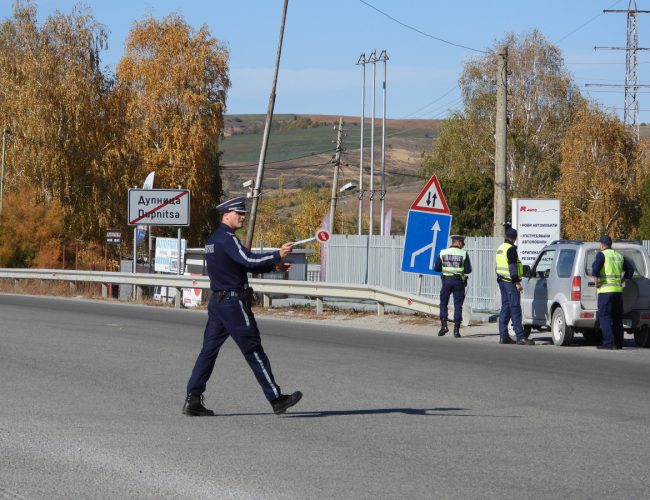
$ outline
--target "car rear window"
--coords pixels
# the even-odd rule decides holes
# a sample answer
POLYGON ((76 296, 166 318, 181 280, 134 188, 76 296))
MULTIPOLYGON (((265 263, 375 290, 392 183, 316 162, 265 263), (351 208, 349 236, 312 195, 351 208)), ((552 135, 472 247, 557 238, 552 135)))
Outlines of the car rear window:
POLYGON ((560 251, 557 261, 557 271, 558 277, 570 277, 572 273, 572 270, 575 259, 576 253, 576 249, 564 249, 560 251))
MULTIPOLYGON (((620 249, 614 248, 623 255, 626 260, 631 264, 634 269, 634 273, 633 277, 640 277, 645 276, 646 272, 645 262, 641 250, 630 248, 620 249)), ((592 266, 599 249, 588 250, 585 261, 587 275, 591 275, 592 266)))

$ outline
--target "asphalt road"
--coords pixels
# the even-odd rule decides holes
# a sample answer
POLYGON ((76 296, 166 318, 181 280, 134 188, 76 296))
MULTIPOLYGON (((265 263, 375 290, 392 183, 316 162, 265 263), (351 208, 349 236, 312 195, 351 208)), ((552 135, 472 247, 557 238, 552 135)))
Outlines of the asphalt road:
POLYGON ((286 392, 300 388, 306 396, 285 416, 275 417, 233 341, 226 342, 205 395, 207 405, 218 413, 213 418, 188 418, 181 414, 185 385, 199 348, 206 313, 87 301, 0 295, 0 499, 320 498, 648 498, 650 494, 649 461, 650 429, 650 350, 599 351, 589 348, 503 346, 490 342, 342 328, 321 322, 313 324, 260 318, 264 342, 277 380, 286 392))

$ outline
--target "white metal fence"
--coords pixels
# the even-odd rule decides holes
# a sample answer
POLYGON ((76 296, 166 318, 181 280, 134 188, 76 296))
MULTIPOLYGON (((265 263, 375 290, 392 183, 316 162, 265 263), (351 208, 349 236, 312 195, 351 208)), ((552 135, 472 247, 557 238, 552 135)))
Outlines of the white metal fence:
MULTIPOLYGON (((440 291, 441 281, 438 277, 423 275, 421 279, 417 274, 402 272, 401 265, 405 236, 333 235, 329 242, 326 260, 326 282, 366 284, 409 293, 417 293, 420 287, 420 295, 437 301, 440 291)), ((466 302, 476 311, 497 311, 499 307, 499 293, 494 270, 495 251, 504 239, 493 237, 467 237, 465 241, 473 271, 469 278, 466 302)))

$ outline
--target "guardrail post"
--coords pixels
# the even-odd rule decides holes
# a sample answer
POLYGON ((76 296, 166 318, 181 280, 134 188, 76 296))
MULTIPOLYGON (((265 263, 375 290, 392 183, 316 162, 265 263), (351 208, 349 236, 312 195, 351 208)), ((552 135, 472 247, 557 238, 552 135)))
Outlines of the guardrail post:
POLYGON ((272 300, 269 294, 263 294, 263 307, 267 309, 271 307, 272 303, 272 300))
POLYGON ((102 283, 101 286, 101 291, 102 297, 103 299, 107 299, 109 295, 108 291, 108 287, 106 283, 102 283))
POLYGON ((137 301, 141 301, 143 296, 143 288, 140 286, 136 286, 135 289, 135 298, 137 301))
POLYGON ((181 307, 181 293, 182 293, 180 288, 176 288, 176 291, 174 299, 174 306, 176 309, 180 309, 181 307))
POLYGON ((316 300, 316 314, 319 315, 323 313, 323 300, 321 297, 317 297, 316 300))
POLYGON ((377 315, 380 316, 384 316, 385 310, 385 304, 381 302, 377 302, 377 315))

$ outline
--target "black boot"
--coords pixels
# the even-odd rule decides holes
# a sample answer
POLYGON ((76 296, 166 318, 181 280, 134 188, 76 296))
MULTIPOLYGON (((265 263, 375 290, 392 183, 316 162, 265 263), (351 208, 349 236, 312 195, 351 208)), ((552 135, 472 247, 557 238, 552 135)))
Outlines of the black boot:
POLYGON ((455 338, 459 338, 461 337, 460 332, 460 323, 455 323, 454 325, 454 329, 453 334, 455 338))
POLYGON ((281 395, 277 398, 270 402, 273 410, 275 414, 280 414, 284 413, 287 409, 296 404, 302 399, 302 394, 299 390, 289 395, 281 395))
POLYGON ((447 319, 441 319, 441 327, 438 333, 438 336, 444 336, 449 330, 447 324, 447 319))
POLYGON ((182 412, 188 416, 214 416, 214 412, 211 410, 204 407, 204 399, 203 395, 198 395, 188 394, 185 401, 182 412))

